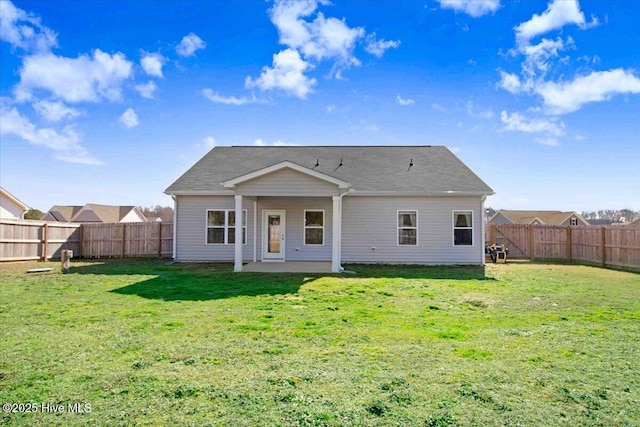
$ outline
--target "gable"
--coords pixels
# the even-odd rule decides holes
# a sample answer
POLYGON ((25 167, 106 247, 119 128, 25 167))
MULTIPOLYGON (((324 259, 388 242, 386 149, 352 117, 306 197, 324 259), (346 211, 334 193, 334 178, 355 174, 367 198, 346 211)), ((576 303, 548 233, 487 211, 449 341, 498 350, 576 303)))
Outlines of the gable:
POLYGON ((339 195, 339 186, 321 179, 292 169, 287 167, 283 168, 267 174, 259 176, 236 185, 236 193, 240 195, 253 196, 331 196, 339 195))

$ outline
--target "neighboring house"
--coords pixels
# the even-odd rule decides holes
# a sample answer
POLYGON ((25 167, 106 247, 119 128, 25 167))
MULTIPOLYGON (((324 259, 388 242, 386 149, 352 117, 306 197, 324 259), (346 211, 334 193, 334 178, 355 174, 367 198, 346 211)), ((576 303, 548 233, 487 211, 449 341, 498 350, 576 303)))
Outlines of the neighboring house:
POLYGON ((24 219, 24 214, 29 210, 28 206, 6 190, 0 186, 0 218, 5 219, 24 219))
POLYGON ((489 220, 489 224, 513 224, 536 225, 579 226, 586 226, 590 225, 581 215, 575 212, 547 211, 502 210, 498 210, 489 220))
POLYGON ((640 218, 629 222, 615 223, 610 224, 613 226, 629 228, 640 228, 640 218))
POLYGON ((82 209, 82 206, 67 206, 55 205, 39 219, 43 221, 71 222, 73 217, 82 209))
POLYGON ((146 222, 147 220, 139 209, 134 206, 118 206, 95 204, 87 204, 83 206, 54 206, 40 219, 48 221, 72 222, 77 223, 115 223, 146 222))
POLYGON ((437 146, 324 146, 320 147, 215 147, 164 191, 174 199, 174 258, 179 261, 234 261, 234 271, 242 271, 242 263, 250 261, 331 261, 332 271, 339 272, 343 263, 484 264, 484 199, 494 191, 446 148, 437 146), (237 233, 237 223, 242 231, 237 233))

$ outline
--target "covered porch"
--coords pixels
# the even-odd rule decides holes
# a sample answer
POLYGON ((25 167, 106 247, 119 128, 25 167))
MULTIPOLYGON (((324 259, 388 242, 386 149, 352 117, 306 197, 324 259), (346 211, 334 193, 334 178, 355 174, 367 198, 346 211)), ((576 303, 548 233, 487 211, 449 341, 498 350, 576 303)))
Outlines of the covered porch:
POLYGON ((222 183, 224 187, 234 192, 235 218, 241 218, 245 200, 253 204, 253 262, 243 266, 243 241, 237 238, 234 243, 234 271, 333 273, 341 272, 341 249, 342 199, 349 191, 349 184, 337 179, 304 167, 286 161, 222 183))

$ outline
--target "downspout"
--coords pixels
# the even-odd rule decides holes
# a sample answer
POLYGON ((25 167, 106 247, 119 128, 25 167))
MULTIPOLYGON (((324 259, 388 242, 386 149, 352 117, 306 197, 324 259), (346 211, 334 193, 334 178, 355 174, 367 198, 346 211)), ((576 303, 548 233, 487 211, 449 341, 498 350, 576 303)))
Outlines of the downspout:
POLYGON ((484 250, 486 242, 486 235, 485 237, 486 231, 486 215, 485 210, 484 203, 487 197, 486 195, 483 195, 481 199, 481 207, 482 227, 481 234, 482 238, 481 247, 482 245, 481 265, 484 267, 486 264, 485 258, 486 259, 484 250))
POLYGON ((173 199, 174 203, 174 207, 173 230, 173 260, 177 260, 177 231, 178 209, 178 203, 177 196, 174 195, 176 194, 172 194, 171 197, 173 199))

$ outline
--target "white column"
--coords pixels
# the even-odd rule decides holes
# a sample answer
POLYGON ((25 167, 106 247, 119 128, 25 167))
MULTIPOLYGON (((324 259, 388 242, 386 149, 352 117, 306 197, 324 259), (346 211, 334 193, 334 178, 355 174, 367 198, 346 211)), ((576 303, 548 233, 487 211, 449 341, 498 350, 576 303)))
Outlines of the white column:
POLYGON ((332 272, 339 273, 341 268, 340 250, 341 246, 341 196, 332 196, 333 203, 332 230, 332 272))
POLYGON ((242 260, 242 254, 243 230, 242 226, 243 222, 242 209, 242 202, 243 198, 242 195, 235 195, 235 245, 234 268, 234 272, 241 272, 243 267, 242 260))
POLYGON ((173 260, 177 260, 177 233, 178 211, 178 199, 176 195, 172 195, 172 196, 174 203, 174 207, 173 230, 173 260))
POLYGON ((254 211, 253 214, 253 262, 257 262, 257 204, 257 196, 256 198, 253 202, 253 207, 254 211))

